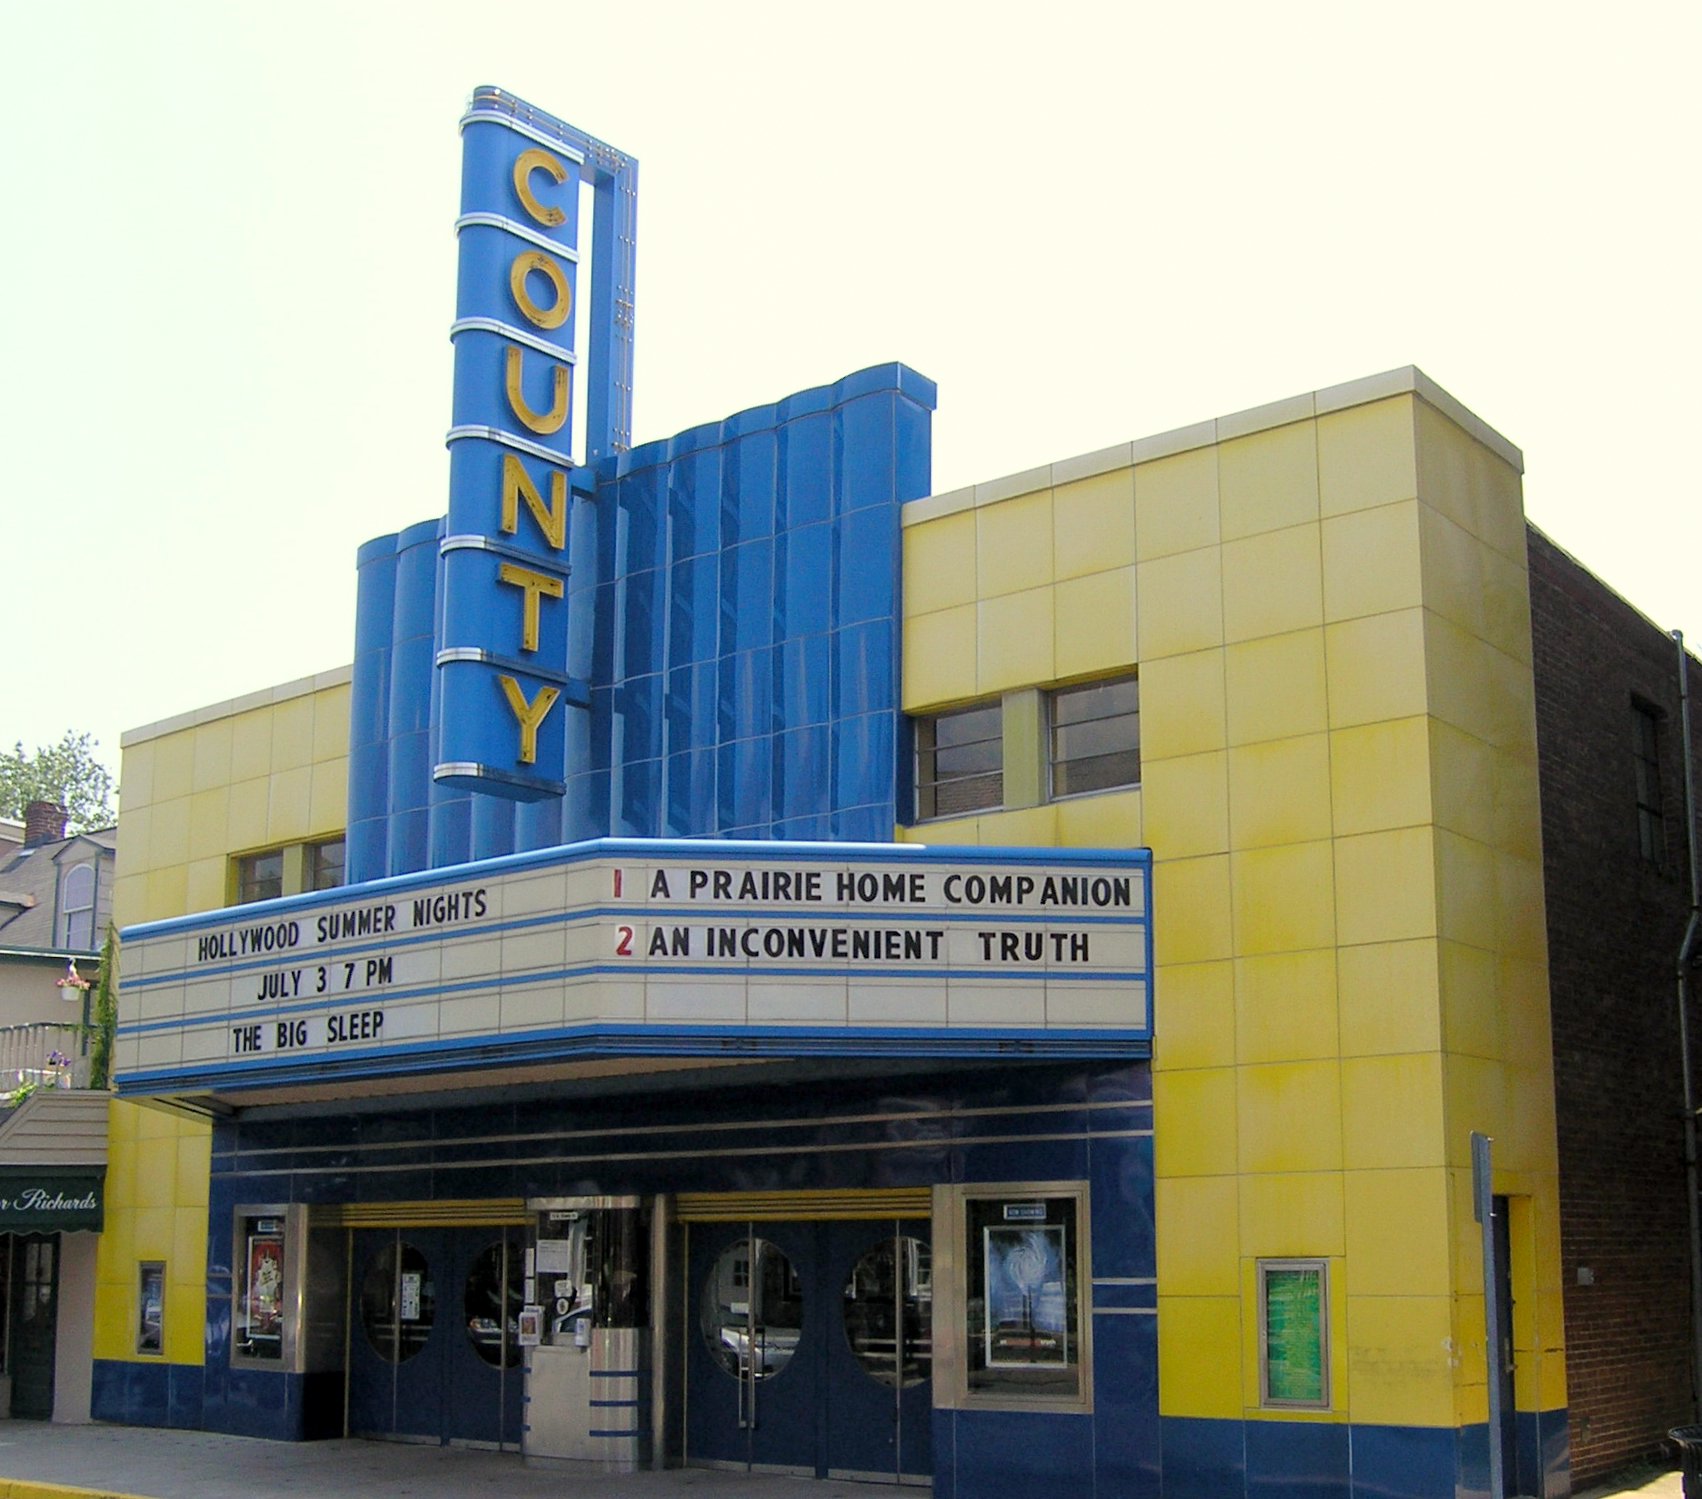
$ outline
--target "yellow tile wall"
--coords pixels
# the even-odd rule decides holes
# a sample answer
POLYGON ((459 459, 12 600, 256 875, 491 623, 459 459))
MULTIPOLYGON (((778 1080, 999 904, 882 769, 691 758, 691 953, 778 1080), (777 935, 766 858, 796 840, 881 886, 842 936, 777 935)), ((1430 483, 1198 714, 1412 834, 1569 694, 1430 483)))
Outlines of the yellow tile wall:
MULTIPOLYGON (((349 687, 334 677, 278 689, 278 699, 146 734, 123 746, 114 916, 121 926, 215 908, 227 903, 230 856, 278 843, 314 841, 342 834, 346 812, 349 687)), ((207 1125, 114 1099, 110 1107, 106 1223, 97 1252, 94 1357, 125 1361, 157 1361, 135 1353, 139 1262, 165 1261, 164 1361, 198 1365, 204 1360, 207 1222, 211 1134, 207 1125)), ((120 1014, 125 1010, 120 953, 120 1014)))
POLYGON ((115 1099, 109 1106, 109 1161, 106 1191, 106 1227, 98 1242, 93 1353, 97 1359, 150 1362, 159 1356, 138 1356, 134 1344, 139 1320, 139 1264, 144 1261, 162 1261, 166 1267, 162 1358, 169 1363, 203 1363, 206 1280, 206 1229, 211 1130, 201 1124, 115 1099))
MULTIPOLYGON (((1436 1427, 1484 1418, 1481 1274, 1465 1161, 1470 1130, 1495 1132, 1498 1190, 1513 1200, 1519 1408, 1564 1405, 1555 1165, 1524 525, 1518 473, 1502 455, 1420 393, 1404 392, 1209 442, 1190 428, 1186 447, 1091 478, 1012 495, 1004 485, 905 529, 905 707, 910 713, 1137 668, 1141 677, 1143 782, 1139 790, 1059 804, 1050 834, 1066 845, 1146 843, 1155 858, 1154 1092, 1161 1410, 1172 1415, 1320 1419, 1258 1410, 1255 1262, 1264 1255, 1326 1257, 1331 1267, 1332 1409, 1321 1418, 1436 1427)), ((1037 808, 899 831, 931 841, 1036 841, 1048 835, 1037 808)))
POLYGON ((224 904, 223 873, 231 855, 281 843, 311 841, 340 835, 346 816, 349 690, 345 681, 316 687, 310 682, 285 690, 294 694, 124 745, 121 772, 116 900, 120 925, 181 915, 224 904))

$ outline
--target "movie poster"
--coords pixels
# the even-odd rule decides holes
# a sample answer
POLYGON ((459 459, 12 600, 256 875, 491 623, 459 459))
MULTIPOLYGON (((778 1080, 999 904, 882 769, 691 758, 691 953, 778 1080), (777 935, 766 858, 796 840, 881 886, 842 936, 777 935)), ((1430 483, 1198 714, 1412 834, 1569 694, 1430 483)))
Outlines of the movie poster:
POLYGON ((283 1245, 281 1236, 274 1234, 253 1234, 248 1237, 247 1283, 248 1287, 247 1304, 249 1340, 281 1338, 283 1279, 283 1245))
POLYGON ((988 1367, 1066 1366, 1069 1362, 1065 1283, 1066 1230, 1062 1224, 1039 1226, 989 1226, 984 1228, 985 1362, 988 1367))
POLYGON ((1273 1404, 1327 1405, 1325 1337, 1324 1273, 1320 1268, 1304 1266, 1274 1266, 1264 1268, 1264 1324, 1266 1399, 1273 1404))

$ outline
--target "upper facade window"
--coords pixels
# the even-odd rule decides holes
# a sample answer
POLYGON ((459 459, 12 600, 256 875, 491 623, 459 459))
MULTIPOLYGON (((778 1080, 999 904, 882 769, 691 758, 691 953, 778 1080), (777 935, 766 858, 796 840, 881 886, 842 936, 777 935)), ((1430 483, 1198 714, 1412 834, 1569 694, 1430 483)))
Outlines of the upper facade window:
POLYGON ((1632 703, 1632 720, 1637 819, 1640 856, 1645 863, 1658 867, 1663 864, 1666 852, 1659 751, 1659 715, 1656 709, 1641 703, 1632 703))
POLYGON ((312 843, 294 843, 233 858, 231 862, 233 904, 243 904, 282 896, 340 888, 346 881, 345 858, 345 840, 339 836, 312 843))
POLYGON ((95 948, 96 871, 93 864, 79 864, 64 872, 60 886, 59 944, 68 949, 91 951, 95 948))
POLYGON ((320 891, 339 887, 345 883, 345 841, 340 838, 306 846, 303 886, 309 891, 320 891))
POLYGON ((236 903, 243 904, 277 897, 283 895, 283 850, 275 849, 240 857, 236 861, 236 903))
POLYGON ((1138 679, 1129 677, 1057 689, 1048 694, 1048 739, 1051 795, 1056 798, 1140 784, 1140 727, 1138 679))
POLYGON ((915 720, 917 759, 917 820, 949 817, 1001 807, 1003 800, 1002 704, 996 702, 915 720))

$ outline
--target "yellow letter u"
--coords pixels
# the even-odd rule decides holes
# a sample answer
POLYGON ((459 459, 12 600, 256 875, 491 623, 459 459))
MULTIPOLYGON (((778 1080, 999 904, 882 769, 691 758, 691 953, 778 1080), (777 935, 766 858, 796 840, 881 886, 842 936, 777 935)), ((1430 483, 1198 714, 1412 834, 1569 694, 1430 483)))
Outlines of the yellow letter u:
POLYGON ((552 434, 560 430, 566 421, 569 409, 570 371, 565 365, 553 365, 554 384, 551 409, 545 414, 536 413, 526 402, 521 386, 522 350, 512 344, 506 351, 505 376, 506 392, 511 408, 520 421, 532 431, 542 435, 552 434))

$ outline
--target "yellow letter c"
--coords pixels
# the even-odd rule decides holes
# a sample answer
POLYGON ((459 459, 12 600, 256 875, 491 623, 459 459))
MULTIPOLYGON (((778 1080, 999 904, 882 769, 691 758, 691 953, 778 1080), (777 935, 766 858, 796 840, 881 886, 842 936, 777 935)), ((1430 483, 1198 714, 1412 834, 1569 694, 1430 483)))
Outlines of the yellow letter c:
POLYGON ((515 191, 523 208, 534 221, 547 227, 556 227, 565 222, 567 215, 563 209, 541 203, 532 191, 530 179, 534 171, 545 171, 559 185, 567 181, 568 171, 554 155, 540 148, 531 148, 521 153, 514 163, 513 180, 515 191))

